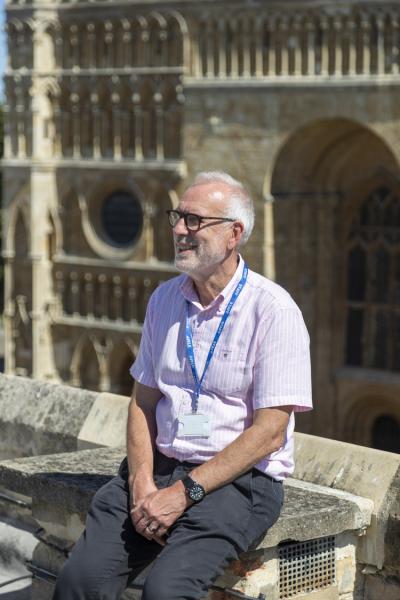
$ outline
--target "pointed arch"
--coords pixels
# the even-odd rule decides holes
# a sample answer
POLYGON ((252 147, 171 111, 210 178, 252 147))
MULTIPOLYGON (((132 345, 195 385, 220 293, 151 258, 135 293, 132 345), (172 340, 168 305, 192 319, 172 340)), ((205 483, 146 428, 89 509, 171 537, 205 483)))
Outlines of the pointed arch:
POLYGON ((85 334, 82 335, 77 344, 72 357, 70 370, 71 376, 71 383, 84 389, 94 390, 98 390, 100 386, 100 369, 101 361, 96 348, 98 341, 94 336, 85 334))
POLYGON ((129 369, 133 362, 137 354, 135 347, 125 339, 120 339, 114 346, 108 357, 108 368, 110 384, 110 391, 114 393, 123 395, 130 396, 132 391, 133 380, 129 372, 129 369))

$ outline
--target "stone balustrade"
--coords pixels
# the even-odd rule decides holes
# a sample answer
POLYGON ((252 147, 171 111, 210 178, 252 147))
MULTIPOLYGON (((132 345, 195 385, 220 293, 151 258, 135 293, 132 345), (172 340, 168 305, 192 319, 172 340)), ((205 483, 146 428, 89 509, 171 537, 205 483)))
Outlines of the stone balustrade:
POLYGON ((68 263, 63 264, 62 260, 58 260, 54 266, 54 287, 57 300, 53 310, 53 318, 56 322, 60 317, 74 318, 83 317, 92 322, 97 320, 100 324, 110 321, 131 324, 143 323, 147 304, 150 296, 156 287, 176 273, 172 267, 163 270, 153 269, 145 269, 135 270, 128 265, 119 264, 117 274, 114 267, 104 265, 100 267, 95 267, 83 264, 72 266, 68 263))

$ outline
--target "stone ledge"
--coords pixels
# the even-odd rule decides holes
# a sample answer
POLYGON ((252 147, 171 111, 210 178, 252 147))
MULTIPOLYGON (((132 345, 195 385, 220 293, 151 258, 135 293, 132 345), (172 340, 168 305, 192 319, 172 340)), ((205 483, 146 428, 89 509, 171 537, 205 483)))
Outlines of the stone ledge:
MULTIPOLYGON (((83 526, 85 516, 92 497, 96 490, 115 474, 125 453, 124 448, 103 448, 69 453, 5 461, 0 464, 0 483, 3 487, 32 497, 33 503, 33 515, 51 534, 73 540, 78 535, 83 526)), ((275 546, 285 540, 301 541, 336 534, 348 530, 361 530, 369 525, 372 506, 364 499, 341 492, 337 493, 322 486, 308 484, 292 479, 285 484, 286 498, 281 517, 258 546, 260 548, 267 548, 275 546)))

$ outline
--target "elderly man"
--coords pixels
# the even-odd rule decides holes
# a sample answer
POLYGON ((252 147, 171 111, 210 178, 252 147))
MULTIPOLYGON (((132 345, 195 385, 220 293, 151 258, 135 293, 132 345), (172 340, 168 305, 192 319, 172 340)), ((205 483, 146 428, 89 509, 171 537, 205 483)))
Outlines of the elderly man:
POLYGON ((294 412, 311 409, 309 339, 299 308, 280 286, 249 270, 237 250, 247 241, 254 223, 253 205, 243 186, 224 172, 201 173, 184 194, 176 210, 167 211, 174 238, 176 267, 184 273, 159 286, 149 301, 139 353, 131 371, 136 383, 129 410, 127 437, 127 456, 117 476, 97 492, 90 508, 85 531, 59 577, 55 599, 117 599, 132 578, 157 556, 144 585, 143 600, 194 600, 204 597, 211 582, 222 572, 227 563, 254 544, 278 518, 283 500, 282 481, 293 472, 293 444, 294 412))

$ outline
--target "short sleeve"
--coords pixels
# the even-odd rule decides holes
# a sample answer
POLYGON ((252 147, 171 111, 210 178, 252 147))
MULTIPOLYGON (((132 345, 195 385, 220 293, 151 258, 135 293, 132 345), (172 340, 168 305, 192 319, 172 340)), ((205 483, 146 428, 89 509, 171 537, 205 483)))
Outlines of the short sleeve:
POLYGON ((278 308, 272 316, 261 322, 257 337, 257 352, 253 370, 253 409, 292 405, 295 411, 306 411, 312 409, 311 374, 309 342, 309 336, 300 311, 296 306, 292 308, 278 308))
POLYGON ((133 378, 140 383, 149 387, 158 388, 154 375, 152 344, 152 334, 154 319, 154 292, 148 303, 143 328, 139 350, 138 354, 130 369, 130 373, 133 378))

